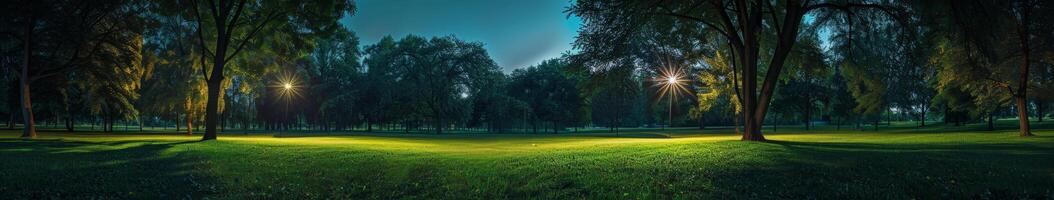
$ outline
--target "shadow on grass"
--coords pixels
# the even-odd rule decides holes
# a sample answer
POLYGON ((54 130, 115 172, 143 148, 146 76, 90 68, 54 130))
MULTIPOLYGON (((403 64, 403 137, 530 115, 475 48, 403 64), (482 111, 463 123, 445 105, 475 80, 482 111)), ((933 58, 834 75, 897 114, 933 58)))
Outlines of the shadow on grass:
POLYGON ((925 199, 1054 199, 1054 147, 1032 143, 978 144, 882 144, 827 142, 772 141, 767 144, 760 144, 764 162, 752 163, 741 168, 727 169, 714 176, 716 188, 721 188, 749 198, 788 198, 891 199, 919 198, 925 199))
MULTIPOLYGON (((803 125, 780 125, 775 133, 796 132, 796 133, 809 132, 829 132, 833 131, 838 132, 853 132, 872 133, 876 132, 896 134, 897 133, 909 133, 913 134, 922 133, 946 133, 969 132, 997 132, 1001 133, 1012 132, 1017 132, 1018 128, 1018 120, 1002 119, 1004 120, 996 120, 994 124, 994 130, 990 130, 985 122, 964 123, 956 127, 953 123, 928 122, 926 126, 919 127, 917 123, 913 122, 894 122, 893 125, 888 125, 884 122, 880 123, 877 132, 872 124, 863 124, 858 128, 854 124, 838 126, 832 125, 817 125, 813 126, 811 131, 805 130, 803 125)), ((1030 125, 1032 132, 1054 129, 1054 121, 1045 121, 1043 122, 1031 121, 1030 125)), ((767 125, 761 130, 767 133, 771 133, 771 126, 767 125)))
POLYGON ((57 199, 80 198, 102 199, 125 198, 200 198, 209 193, 217 191, 216 186, 212 185, 212 178, 196 172, 207 168, 207 162, 181 153, 165 154, 163 152, 178 145, 194 142, 157 142, 135 141, 98 142, 43 140, 0 139, 0 183, 0 193, 4 194, 3 198, 26 199, 57 199))

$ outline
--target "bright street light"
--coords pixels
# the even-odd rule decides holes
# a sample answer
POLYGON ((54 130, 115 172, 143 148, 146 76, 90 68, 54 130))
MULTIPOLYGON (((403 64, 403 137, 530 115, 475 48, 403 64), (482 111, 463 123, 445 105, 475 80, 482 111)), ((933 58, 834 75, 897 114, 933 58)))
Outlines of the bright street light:
POLYGON ((669 101, 668 121, 666 126, 663 126, 663 130, 667 126, 672 125, 672 115, 673 103, 675 96, 682 92, 686 93, 690 93, 686 86, 685 80, 680 79, 685 76, 684 72, 679 69, 671 67, 660 68, 660 77, 657 77, 656 82, 656 86, 661 86, 660 91, 660 95, 668 95, 669 101))

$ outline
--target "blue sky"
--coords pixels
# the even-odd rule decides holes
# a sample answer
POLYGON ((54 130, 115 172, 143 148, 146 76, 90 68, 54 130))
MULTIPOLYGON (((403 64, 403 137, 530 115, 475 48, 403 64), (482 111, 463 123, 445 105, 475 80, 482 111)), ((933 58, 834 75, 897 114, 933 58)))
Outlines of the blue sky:
POLYGON ((453 35, 465 41, 483 42, 490 55, 504 71, 508 71, 537 64, 546 59, 558 57, 563 53, 572 49, 571 45, 581 24, 580 20, 563 12, 571 4, 570 0, 357 0, 358 9, 356 15, 340 20, 358 35, 363 46, 373 44, 388 34, 398 39, 410 34, 414 34, 428 37, 453 35))

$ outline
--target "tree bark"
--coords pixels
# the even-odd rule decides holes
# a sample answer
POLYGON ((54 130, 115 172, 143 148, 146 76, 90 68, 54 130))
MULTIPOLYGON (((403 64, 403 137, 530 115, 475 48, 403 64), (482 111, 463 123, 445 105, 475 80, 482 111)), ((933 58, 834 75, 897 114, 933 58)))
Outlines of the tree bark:
POLYGON ((68 132, 74 132, 75 130, 74 124, 74 120, 71 113, 65 119, 65 124, 64 122, 65 127, 68 132))
POLYGON ((741 134, 740 129, 741 128, 740 124, 740 120, 741 116, 737 114, 735 115, 734 116, 734 133, 737 134, 741 134))
POLYGON ((1018 32, 1023 58, 1023 62, 1019 69, 1018 88, 1018 92, 1014 96, 1019 119, 1019 135, 1023 137, 1033 136, 1030 129, 1030 125, 1028 120, 1027 103, 1027 95, 1029 74, 1030 62, 1029 33, 1030 13, 1031 5, 1022 5, 1021 20, 1018 24, 1018 32))
POLYGON ((777 128, 779 121, 774 118, 772 121, 772 131, 775 132, 777 131, 777 128))
POLYGON ((30 77, 28 73, 32 55, 31 54, 32 37, 33 27, 35 23, 35 19, 33 17, 29 17, 29 19, 25 26, 25 32, 23 52, 23 60, 19 77, 20 86, 21 104, 24 124, 22 138, 37 138, 37 133, 35 128, 34 117, 32 111, 32 107, 30 87, 30 77))
MULTIPOLYGON (((1030 130, 1030 123, 1028 118, 1027 107, 1027 101, 1024 97, 1020 96, 1015 96, 1015 101, 1017 105, 1017 109, 1019 120, 1019 133, 1021 137, 1033 136, 1030 130)), ((1021 89, 1021 93, 1025 92, 1024 89, 1021 89)))
MULTIPOLYGON (((761 8, 755 8, 748 18, 753 18, 753 22, 746 23, 757 23, 743 28, 745 43, 750 50, 742 58, 753 60, 745 65, 743 78, 746 102, 747 116, 746 124, 747 128, 742 140, 757 141, 765 141, 760 128, 762 122, 767 112, 768 105, 772 98, 781 71, 786 59, 796 42, 800 23, 806 11, 800 1, 789 1, 784 16, 784 22, 779 33, 777 43, 767 71, 765 77, 759 98, 755 99, 757 68, 759 41, 755 34, 760 26, 763 13, 761 8)), ((744 5, 736 9, 747 9, 744 5)), ((741 13, 747 10, 740 10, 741 13)))
POLYGON ((186 134, 188 135, 192 135, 193 133, 193 121, 191 112, 188 112, 186 115, 186 134))
MULTIPOLYGON (((15 125, 15 109, 10 109, 9 112, 9 119, 7 125, 8 129, 14 129, 15 125)), ((10 107, 13 108, 15 107, 10 107)))
MULTIPOLYGON (((808 105, 810 104, 806 104, 805 107, 805 114, 804 118, 805 128, 806 131, 810 130, 810 128, 811 122, 810 124, 811 118, 811 106, 808 105)), ((807 94, 806 96, 808 96, 807 94)))
POLYGON ((926 126, 926 112, 925 110, 920 113, 920 127, 922 127, 926 126))

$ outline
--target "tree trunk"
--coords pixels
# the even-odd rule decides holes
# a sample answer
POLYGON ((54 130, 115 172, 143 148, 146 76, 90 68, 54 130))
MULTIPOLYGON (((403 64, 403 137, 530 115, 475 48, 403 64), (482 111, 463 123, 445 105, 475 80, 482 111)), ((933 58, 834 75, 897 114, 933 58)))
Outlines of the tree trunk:
MULTIPOLYGON (((698 128, 701 130, 705 128, 705 120, 704 115, 700 114, 698 121, 698 128)), ((577 129, 576 127, 576 131, 577 133, 577 129)))
POLYGON ((437 120, 436 125, 436 134, 442 134, 443 128, 444 124, 443 126, 442 120, 437 120))
POLYGON ((186 113, 186 134, 188 135, 192 135, 193 133, 193 121, 192 116, 193 116, 189 111, 187 115, 186 113))
MULTIPOLYGON (((226 32, 228 24, 227 17, 230 12, 230 8, 220 9, 222 19, 215 20, 215 24, 217 32, 216 47, 213 57, 214 65, 206 78, 207 86, 207 98, 205 114, 205 131, 202 140, 215 140, 217 136, 216 128, 218 120, 217 111, 218 113, 218 101, 220 97, 221 88, 224 78, 223 71, 225 67, 227 57, 227 53, 231 35, 230 33, 226 32)), ((237 26, 237 24, 230 24, 230 26, 237 26)), ((207 45, 202 42, 201 46, 207 45)), ((202 70, 204 76, 206 71, 202 70)), ((218 16, 213 18, 219 18, 218 16)))
MULTIPOLYGON (((806 11, 805 7, 801 5, 788 5, 782 29, 777 36, 777 42, 766 72, 759 98, 755 99, 758 59, 759 37, 755 28, 761 27, 762 12, 750 13, 755 21, 742 23, 748 25, 742 28, 744 45, 748 48, 746 52, 740 52, 745 61, 743 79, 747 112, 746 131, 742 139, 749 141, 765 141, 760 129, 771 100, 783 66, 787 57, 795 44, 797 39, 801 21, 806 11), (750 25, 754 22, 757 26, 750 25)), ((727 22, 725 26, 731 26, 731 22, 727 22)), ((749 13, 745 10, 741 10, 742 13, 749 13)), ((726 15, 722 9, 721 14, 726 15)))
POLYGON ((735 116, 734 114, 734 133, 737 134, 741 134, 740 129, 740 115, 736 114, 735 116))
POLYGON ((926 126, 926 111, 924 111, 920 113, 920 127, 922 127, 926 126))
POLYGON ((222 71, 222 67, 224 63, 223 56, 225 51, 217 50, 217 64, 213 67, 213 71, 212 75, 207 82, 208 90, 208 96, 206 105, 205 122, 205 131, 202 140, 215 140, 217 137, 217 124, 218 118, 217 114, 218 108, 218 100, 220 96, 221 85, 223 78, 222 71))
POLYGON ((987 127, 989 131, 994 131, 994 125, 993 121, 994 118, 992 113, 989 113, 987 123, 987 127))
POLYGON ((1019 119, 1019 135, 1023 137, 1032 136, 1028 119, 1027 104, 1027 94, 1029 77, 1030 59, 1029 35, 1030 11, 1030 5, 1024 5, 1021 17, 1021 21, 1018 25, 1018 32, 1023 58, 1023 64, 1019 67, 1018 92, 1014 96, 1019 119))
POLYGON ((809 106, 806 106, 805 117, 804 124, 805 122, 805 129, 806 131, 810 130, 810 128, 811 122, 810 124, 811 118, 811 114, 809 106))
POLYGON ((1030 122, 1028 121, 1027 104, 1026 100, 1023 95, 1024 95, 1025 89, 1023 88, 1018 92, 1023 93, 1015 97, 1015 101, 1017 105, 1017 109, 1019 120, 1019 133, 1021 137, 1033 136, 1030 130, 1030 122))
POLYGON ((227 123, 227 112, 226 108, 223 113, 220 116, 220 123, 219 128, 220 126, 220 132, 226 131, 225 130, 227 123))
POLYGON ((886 126, 887 124, 887 126, 891 126, 891 121, 892 111, 887 108, 886 114, 887 120, 886 126))
POLYGON ((23 60, 19 78, 21 94, 21 104, 24 124, 22 138, 37 138, 37 133, 35 127, 34 117, 32 111, 32 107, 30 85, 29 67, 32 55, 31 54, 32 37, 33 27, 35 23, 35 19, 31 16, 28 22, 25 26, 25 32, 23 52, 23 60))
POLYGON ((874 131, 878 131, 878 127, 880 122, 880 119, 875 119, 874 124, 873 122, 874 128, 873 126, 874 130, 874 131))
POLYGON ((835 123, 836 123, 836 130, 840 130, 841 124, 843 120, 843 118, 838 118, 835 123))
POLYGON ((75 131, 74 124, 74 120, 72 116, 72 114, 68 114, 68 115, 65 120, 65 127, 68 132, 73 132, 75 131))
POLYGON ((369 118, 367 118, 365 122, 366 128, 366 132, 372 132, 372 126, 371 122, 369 118))
POLYGON ((8 129, 14 129, 15 125, 15 109, 10 109, 9 112, 9 119, 7 125, 8 129))
POLYGON ((1045 108, 1044 107, 1044 103, 1039 101, 1037 101, 1035 102, 1036 106, 1036 115, 1038 122, 1043 122, 1045 108))

